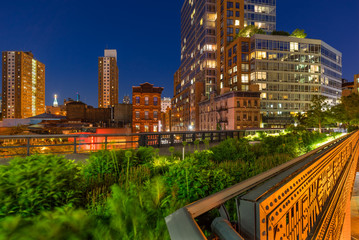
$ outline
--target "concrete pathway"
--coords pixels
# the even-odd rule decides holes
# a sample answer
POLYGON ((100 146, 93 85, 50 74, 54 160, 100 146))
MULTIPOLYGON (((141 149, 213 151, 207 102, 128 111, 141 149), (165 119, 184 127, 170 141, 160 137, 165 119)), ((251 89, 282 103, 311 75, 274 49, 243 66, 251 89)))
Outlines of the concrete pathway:
POLYGON ((352 239, 355 240, 359 240, 359 173, 358 171, 356 178, 351 205, 351 214, 352 224, 351 228, 352 232, 352 239))

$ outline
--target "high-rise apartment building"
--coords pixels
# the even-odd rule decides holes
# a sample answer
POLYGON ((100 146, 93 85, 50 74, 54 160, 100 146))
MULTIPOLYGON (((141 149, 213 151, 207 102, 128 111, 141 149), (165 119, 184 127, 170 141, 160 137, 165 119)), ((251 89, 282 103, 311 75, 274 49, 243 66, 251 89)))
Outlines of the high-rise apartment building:
POLYGON ((117 50, 107 50, 107 48, 104 52, 104 57, 99 57, 98 62, 98 70, 99 74, 98 79, 99 83, 98 90, 98 104, 99 108, 105 108, 112 107, 118 104, 119 82, 119 70, 117 64, 117 50))
MULTIPOLYGON (((225 75, 230 71, 226 67, 229 61, 228 57, 228 53, 225 48, 235 40, 241 29, 247 26, 252 25, 262 29, 267 33, 270 33, 276 29, 276 0, 225 0, 221 1, 217 0, 217 19, 216 23, 217 31, 217 91, 218 95, 222 88, 230 87, 225 80, 225 75)), ((236 46, 238 50, 248 50, 248 41, 242 39, 241 43, 245 45, 236 46)), ((250 82, 240 84, 238 90, 243 91, 248 91, 250 82)), ((248 54, 244 51, 243 55, 238 55, 245 64, 249 64, 248 54)))
POLYGON ((45 113, 45 65, 34 58, 33 54, 31 52, 11 51, 2 52, 2 113, 4 119, 27 118, 45 113))
POLYGON ((215 24, 216 16, 216 3, 212 0, 191 0, 184 2, 181 12, 181 65, 178 75, 180 79, 175 86, 176 91, 172 103, 175 112, 181 112, 182 121, 178 121, 174 128, 178 130, 186 130, 190 128, 198 127, 199 110, 197 104, 201 99, 202 94, 208 94, 215 90, 216 78, 216 28, 215 24))
POLYGON ((295 115, 300 112, 303 113, 309 110, 311 105, 311 101, 315 95, 321 95, 327 97, 328 103, 334 105, 338 103, 342 93, 342 53, 320 40, 310 39, 306 39, 291 37, 256 34, 251 38, 250 71, 250 79, 253 84, 258 84, 261 92, 261 111, 264 127, 282 127, 291 124, 295 115))

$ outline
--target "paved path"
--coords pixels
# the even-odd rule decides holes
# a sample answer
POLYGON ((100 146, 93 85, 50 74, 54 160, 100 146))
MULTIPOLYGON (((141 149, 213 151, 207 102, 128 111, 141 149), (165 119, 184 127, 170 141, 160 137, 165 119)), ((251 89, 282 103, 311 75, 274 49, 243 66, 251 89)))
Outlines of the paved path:
POLYGON ((359 240, 359 173, 358 171, 356 178, 356 180, 353 193, 351 208, 352 228, 351 226, 352 232, 352 239, 355 240, 359 240))

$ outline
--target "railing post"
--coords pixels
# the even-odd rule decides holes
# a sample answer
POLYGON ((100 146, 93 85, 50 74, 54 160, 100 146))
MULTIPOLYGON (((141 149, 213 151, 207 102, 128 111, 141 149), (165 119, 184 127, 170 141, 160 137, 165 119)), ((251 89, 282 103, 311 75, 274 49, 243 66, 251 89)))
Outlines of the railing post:
POLYGON ((196 139, 196 134, 194 132, 192 135, 192 140, 193 144, 196 139))
POLYGON ((27 156, 30 156, 30 138, 27 138, 27 156))
POLYGON ((211 132, 210 136, 210 140, 212 143, 214 139, 213 132, 211 132))
POLYGON ((107 150, 108 141, 108 137, 106 135, 105 137, 105 150, 107 150))
POLYGON ((173 146, 174 144, 174 134, 172 134, 174 133, 170 134, 170 143, 171 141, 170 145, 173 146))
POLYGON ((157 137, 158 144, 158 148, 162 147, 161 146, 161 134, 158 134, 158 139, 157 137))
POLYGON ((77 152, 77 139, 78 138, 74 137, 74 154, 78 153, 77 152))
POLYGON ((221 132, 218 132, 218 142, 221 142, 221 132))

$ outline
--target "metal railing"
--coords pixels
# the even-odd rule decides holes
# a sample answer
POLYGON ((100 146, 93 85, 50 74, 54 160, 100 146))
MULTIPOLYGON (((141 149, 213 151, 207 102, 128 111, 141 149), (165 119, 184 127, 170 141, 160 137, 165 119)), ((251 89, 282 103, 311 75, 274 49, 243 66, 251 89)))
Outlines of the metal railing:
POLYGON ((172 240, 190 239, 195 240, 203 240, 207 239, 198 225, 195 219, 211 210, 218 209, 221 217, 212 222, 212 230, 221 239, 305 239, 324 239, 325 234, 332 234, 341 230, 340 226, 343 226, 343 210, 346 206, 342 203, 350 200, 350 188, 354 183, 354 177, 359 153, 359 131, 342 137, 308 153, 272 169, 198 201, 178 210, 166 218, 166 223, 172 240), (225 204, 230 201, 235 200, 235 206, 237 219, 231 222, 225 204), (314 202, 321 203, 320 207, 314 202), (318 189, 321 182, 322 189, 318 189), (339 193, 345 192, 342 197, 339 193), (317 189, 313 186, 317 183, 317 189), (313 193, 317 194, 315 199, 313 193), (319 215, 318 210, 322 210, 319 215), (218 233, 222 234, 221 238, 218 233))
POLYGON ((27 156, 38 153, 43 154, 54 153, 58 154, 85 153, 102 150, 131 149, 136 149, 139 147, 146 147, 150 146, 156 148, 166 147, 180 145, 184 142, 192 144, 196 141, 203 143, 203 140, 207 139, 209 143, 220 142, 228 138, 240 138, 251 135, 254 135, 258 132, 265 132, 269 134, 280 133, 284 129, 251 129, 249 130, 227 131, 175 132, 146 133, 130 134, 86 134, 86 133, 66 135, 26 135, 0 136, 0 157, 27 156))

